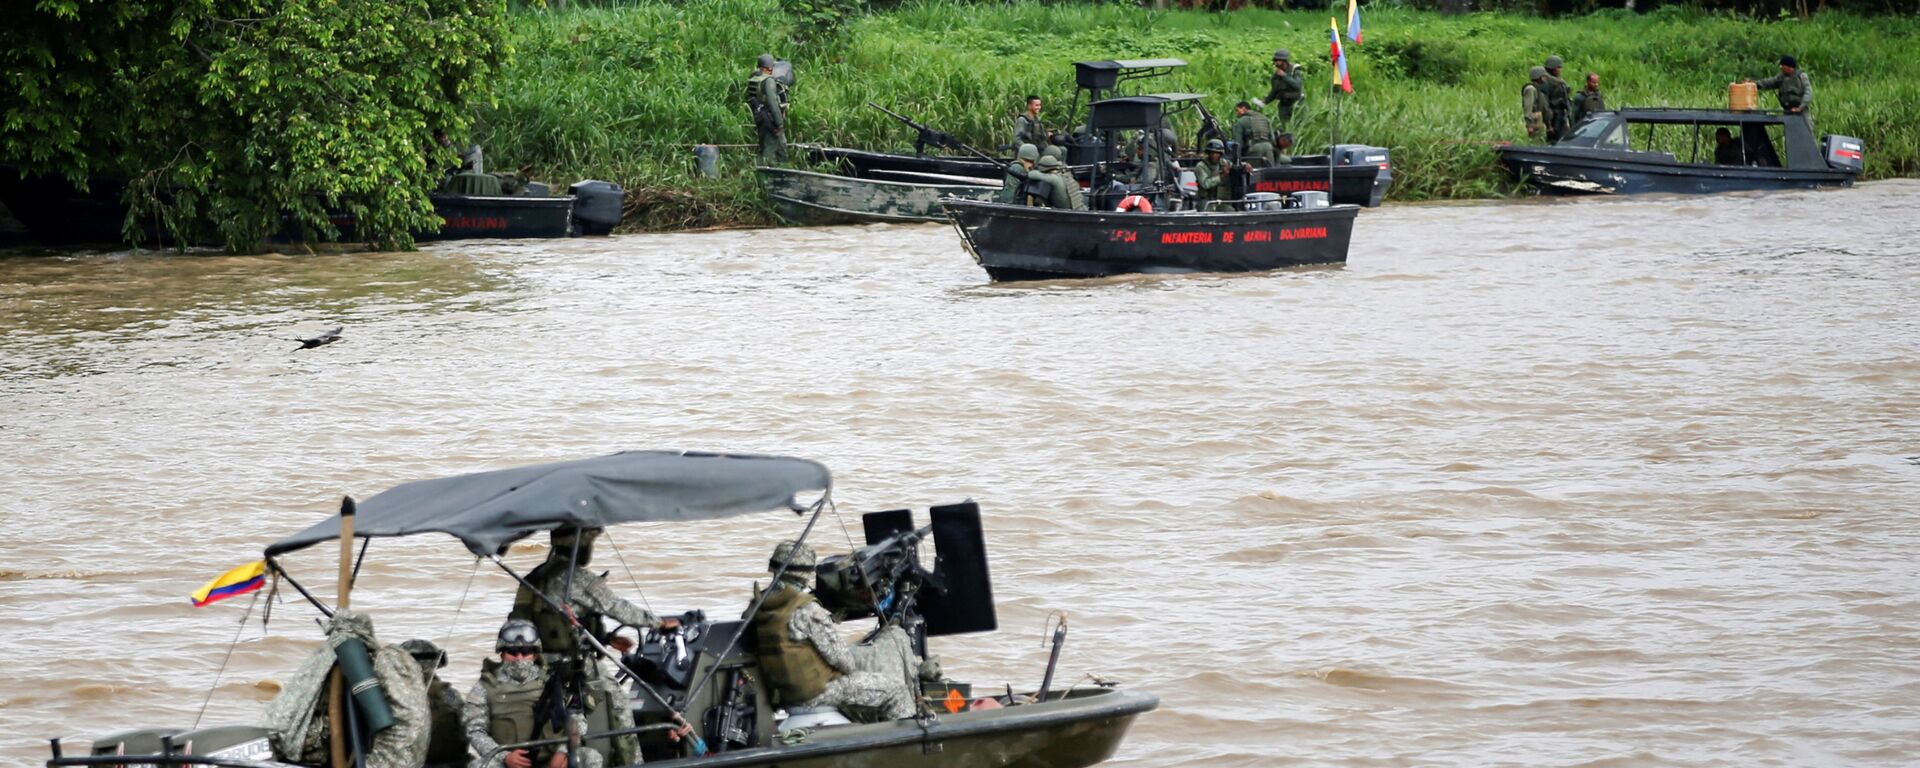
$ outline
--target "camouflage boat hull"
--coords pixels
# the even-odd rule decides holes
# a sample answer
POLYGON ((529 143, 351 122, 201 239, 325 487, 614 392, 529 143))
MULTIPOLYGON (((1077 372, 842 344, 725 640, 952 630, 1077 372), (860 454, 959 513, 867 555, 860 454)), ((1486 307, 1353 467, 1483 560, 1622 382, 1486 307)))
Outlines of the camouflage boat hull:
POLYGON ((999 185, 968 183, 915 183, 875 180, 792 169, 761 167, 756 170, 778 216, 788 222, 801 225, 901 222, 937 222, 945 219, 939 203, 945 197, 978 200, 988 200, 1000 189, 999 185))

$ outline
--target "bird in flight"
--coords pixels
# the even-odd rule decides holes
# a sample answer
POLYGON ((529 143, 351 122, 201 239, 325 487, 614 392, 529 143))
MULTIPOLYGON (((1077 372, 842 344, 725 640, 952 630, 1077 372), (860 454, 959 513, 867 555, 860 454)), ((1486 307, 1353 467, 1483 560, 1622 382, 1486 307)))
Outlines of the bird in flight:
POLYGON ((293 339, 301 343, 294 351, 317 348, 340 340, 344 326, 336 326, 326 330, 317 336, 309 338, 293 339))

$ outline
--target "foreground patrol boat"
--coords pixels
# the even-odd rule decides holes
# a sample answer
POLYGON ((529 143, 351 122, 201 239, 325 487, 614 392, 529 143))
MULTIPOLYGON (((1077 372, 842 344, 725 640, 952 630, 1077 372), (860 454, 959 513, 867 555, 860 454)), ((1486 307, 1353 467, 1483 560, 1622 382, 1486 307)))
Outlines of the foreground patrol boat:
POLYGON ((1811 121, 1803 114, 1711 109, 1630 108, 1591 116, 1554 145, 1512 145, 1495 148, 1500 160, 1512 175, 1550 194, 1714 193, 1747 190, 1796 189, 1851 185, 1863 168, 1864 143, 1850 136, 1828 135, 1816 141, 1811 121), (1724 127, 1732 138, 1731 162, 1717 162, 1714 134, 1724 127))
MULTIPOLYGON (((1231 201, 1198 201, 1195 188, 1176 179, 1175 172, 1192 177, 1169 163, 1151 173, 1108 153, 1098 162, 1086 197, 1089 210, 1071 210, 948 199, 941 202, 967 250, 993 281, 1096 277, 1129 273, 1246 272, 1314 264, 1345 263, 1358 205, 1326 205, 1325 192, 1245 194, 1231 201)), ((1090 104, 1089 128, 1103 135, 1109 148, 1122 132, 1139 131, 1144 138, 1142 158, 1157 158, 1170 154, 1160 144, 1161 129, 1170 113, 1197 105, 1199 94, 1152 94, 1107 99, 1090 104)))
MULTIPOLYGON (((650 631, 639 653, 618 661, 637 691, 634 728, 584 734, 586 744, 627 733, 638 734, 647 765, 780 767, 877 766, 1075 768, 1111 758, 1135 718, 1157 707, 1157 697, 1107 686, 1054 688, 1051 661, 1037 691, 998 694, 949 680, 923 684, 922 714, 910 720, 839 726, 815 711, 807 728, 790 727, 799 716, 775 709, 755 658, 747 619, 708 621, 689 611, 679 629, 650 631), (693 737, 674 740, 668 733, 690 725, 693 737)), ((353 541, 358 539, 362 558, 373 538, 452 534, 473 553, 512 573, 499 559, 510 545, 536 533, 565 526, 600 527, 639 522, 680 523, 777 510, 812 513, 804 537, 830 500, 831 476, 820 463, 786 457, 645 451, 406 483, 368 499, 266 548, 267 570, 325 612, 327 607, 282 567, 278 557, 348 535, 341 552, 341 581, 348 584, 353 541), (818 499, 804 506, 796 499, 816 493, 818 499)), ((873 513, 863 517, 867 546, 846 555, 824 558, 819 567, 821 605, 858 617, 862 606, 901 625, 922 651, 928 637, 993 630, 997 624, 978 506, 969 502, 930 509, 931 524, 919 528, 907 509, 873 513), (931 571, 923 567, 919 544, 931 536, 938 556, 931 571)), ((55 738, 47 766, 157 765, 277 766, 266 729, 249 725, 202 729, 150 728, 93 739, 80 755, 55 738)), ((596 630, 578 633, 583 645, 608 653, 596 630)), ((731 617, 739 606, 717 606, 714 615, 731 617)), ((552 745, 546 741, 501 746, 507 748, 552 745)), ((1057 659, 1062 632, 1054 634, 1057 659)))

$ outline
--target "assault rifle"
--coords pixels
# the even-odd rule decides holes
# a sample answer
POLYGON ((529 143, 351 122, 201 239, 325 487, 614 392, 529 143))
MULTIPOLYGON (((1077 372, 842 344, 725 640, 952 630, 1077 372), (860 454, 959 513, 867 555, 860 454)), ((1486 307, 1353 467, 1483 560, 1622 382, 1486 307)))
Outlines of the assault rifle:
POLYGON ((927 147, 960 151, 966 151, 966 147, 950 134, 932 129, 907 117, 872 102, 867 102, 867 105, 881 111, 915 130, 917 134, 914 142, 916 155, 924 155, 927 147))
MULTIPOLYGON (((1220 126, 1216 118, 1202 103, 1195 101, 1196 106, 1202 119, 1202 123, 1197 135, 1195 147, 1203 152, 1208 139, 1218 139, 1225 143, 1228 136, 1220 126)), ((1229 159, 1236 164, 1239 160, 1239 148, 1234 146, 1232 155, 1229 159)))

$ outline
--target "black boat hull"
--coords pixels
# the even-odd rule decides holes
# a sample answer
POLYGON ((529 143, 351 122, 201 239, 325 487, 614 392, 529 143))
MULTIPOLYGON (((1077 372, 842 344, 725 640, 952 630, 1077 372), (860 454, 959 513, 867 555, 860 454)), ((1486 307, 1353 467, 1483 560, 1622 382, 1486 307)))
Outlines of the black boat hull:
POLYGON ((1335 167, 1330 175, 1325 162, 1315 165, 1282 165, 1254 169, 1250 176, 1251 188, 1245 192, 1269 192, 1284 195, 1304 191, 1326 191, 1332 203, 1377 207, 1382 203, 1391 182, 1381 174, 1379 166, 1365 165, 1335 167))
POLYGON ((1627 152, 1569 147, 1531 146, 1509 146, 1496 148, 1502 162, 1515 179, 1523 179, 1545 193, 1571 195, 1664 193, 1705 194, 1739 191, 1799 189, 1852 186, 1854 174, 1843 171, 1640 161, 1627 152))
POLYGON ((1132 273, 1249 272, 1312 264, 1345 263, 1357 207, 1204 213, 1118 213, 1062 210, 945 199, 943 205, 969 251, 994 281, 1096 277, 1132 273))

